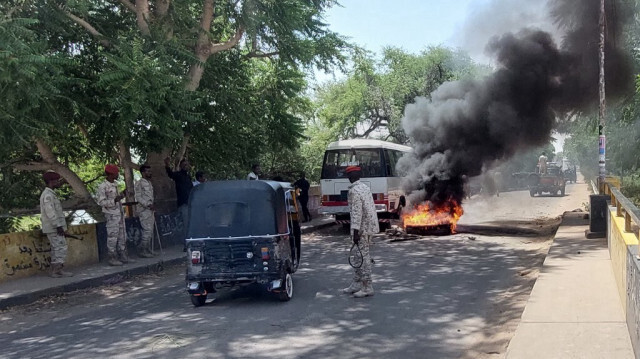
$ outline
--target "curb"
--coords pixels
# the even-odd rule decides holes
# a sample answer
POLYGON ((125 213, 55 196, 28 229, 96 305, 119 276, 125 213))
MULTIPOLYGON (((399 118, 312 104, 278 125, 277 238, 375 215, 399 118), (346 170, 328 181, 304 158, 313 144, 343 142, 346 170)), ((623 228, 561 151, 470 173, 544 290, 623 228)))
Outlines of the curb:
POLYGON ((323 223, 316 226, 310 227, 305 228, 301 229, 301 234, 307 234, 315 231, 318 230, 330 227, 336 225, 336 222, 326 222, 328 223, 323 223))
POLYGON ((0 300, 0 311, 10 307, 15 306, 30 304, 42 298, 88 288, 114 284, 118 283, 129 277, 144 274, 161 272, 166 266, 170 266, 180 264, 185 261, 185 257, 180 257, 161 262, 136 267, 128 268, 125 270, 97 277, 84 279, 79 281, 22 294, 0 300))

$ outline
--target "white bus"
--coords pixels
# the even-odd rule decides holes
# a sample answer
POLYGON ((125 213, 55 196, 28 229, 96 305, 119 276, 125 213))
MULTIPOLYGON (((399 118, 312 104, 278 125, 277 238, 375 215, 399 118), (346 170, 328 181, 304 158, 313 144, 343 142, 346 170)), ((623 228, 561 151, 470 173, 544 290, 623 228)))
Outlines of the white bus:
POLYGON ((331 142, 324 155, 321 177, 321 202, 320 213, 334 215, 338 223, 344 224, 348 223, 349 211, 347 195, 350 183, 345 171, 347 166, 356 165, 362 168, 362 176, 361 181, 371 188, 379 218, 381 222, 388 222, 391 217, 390 211, 394 210, 403 194, 401 188, 401 177, 396 170, 397 161, 406 153, 412 151, 410 147, 380 140, 358 139, 331 142))

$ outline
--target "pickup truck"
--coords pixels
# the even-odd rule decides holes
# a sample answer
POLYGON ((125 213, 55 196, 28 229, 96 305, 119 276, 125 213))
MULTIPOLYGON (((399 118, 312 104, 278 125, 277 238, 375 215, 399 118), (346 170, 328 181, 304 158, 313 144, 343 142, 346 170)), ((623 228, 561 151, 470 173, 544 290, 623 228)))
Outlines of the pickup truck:
POLYGON ((566 180, 560 167, 556 166, 548 166, 545 173, 532 173, 529 175, 528 184, 531 198, 537 194, 541 195, 544 193, 548 193, 552 195, 556 195, 565 196, 565 190, 566 180))

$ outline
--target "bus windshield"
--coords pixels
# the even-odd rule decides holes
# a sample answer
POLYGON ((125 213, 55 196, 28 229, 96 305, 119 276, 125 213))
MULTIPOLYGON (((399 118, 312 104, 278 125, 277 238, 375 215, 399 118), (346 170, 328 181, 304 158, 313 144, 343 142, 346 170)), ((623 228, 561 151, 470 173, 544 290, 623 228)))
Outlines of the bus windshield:
POLYGON ((321 175, 321 179, 330 179, 347 178, 345 170, 349 166, 359 166, 362 170, 362 177, 384 177, 385 173, 382 158, 382 148, 373 148, 369 149, 348 149, 326 150, 321 175))

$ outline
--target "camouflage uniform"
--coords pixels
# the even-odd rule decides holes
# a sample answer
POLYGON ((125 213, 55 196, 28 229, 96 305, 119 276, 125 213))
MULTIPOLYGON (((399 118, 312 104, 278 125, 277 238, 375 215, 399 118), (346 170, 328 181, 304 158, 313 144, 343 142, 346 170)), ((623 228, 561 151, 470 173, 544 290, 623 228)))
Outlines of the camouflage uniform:
POLYGON ((363 265, 359 268, 354 268, 354 283, 361 283, 365 286, 371 286, 372 282, 371 274, 372 276, 371 258, 369 249, 372 235, 379 232, 379 225, 372 194, 369 187, 358 180, 349 186, 348 200, 350 211, 351 232, 353 235, 353 230, 358 230, 361 237, 359 245, 363 258, 363 265))
POLYGON ((126 256, 126 236, 124 224, 124 215, 121 203, 115 202, 115 198, 119 195, 117 185, 106 180, 99 185, 97 192, 97 202, 102 207, 102 211, 105 215, 106 219, 107 243, 107 247, 110 257, 114 257, 117 252, 119 256, 126 256))
POLYGON ((52 189, 47 187, 42 193, 40 199, 41 220, 42 226, 42 232, 47 235, 51 246, 51 264, 64 264, 67 253, 67 244, 64 236, 58 235, 57 230, 58 227, 62 227, 66 232, 67 226, 61 204, 55 193, 52 189))
POLYGON ((152 183, 148 180, 142 177, 135 185, 135 192, 136 200, 138 203, 136 207, 142 229, 142 239, 138 246, 139 254, 151 253, 150 246, 152 240, 155 220, 152 208, 154 201, 154 196, 152 183))

